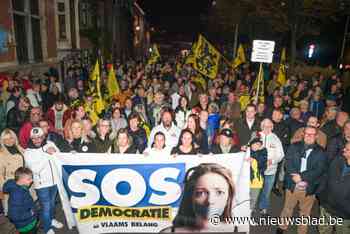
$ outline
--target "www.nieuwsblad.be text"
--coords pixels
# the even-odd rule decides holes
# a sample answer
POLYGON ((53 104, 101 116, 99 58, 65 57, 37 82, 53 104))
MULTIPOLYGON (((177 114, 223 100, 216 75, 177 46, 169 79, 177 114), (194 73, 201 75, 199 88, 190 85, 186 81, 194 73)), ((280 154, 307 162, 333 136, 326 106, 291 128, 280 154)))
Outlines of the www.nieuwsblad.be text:
POLYGON ((290 226, 297 225, 295 226, 304 225, 318 226, 329 225, 343 225, 343 219, 336 217, 313 217, 309 216, 293 217, 273 217, 269 216, 265 217, 234 217, 223 220, 221 220, 219 216, 214 216, 209 219, 211 224, 216 226, 223 223, 227 223, 235 225, 240 225, 261 226, 275 226, 286 225, 290 226))

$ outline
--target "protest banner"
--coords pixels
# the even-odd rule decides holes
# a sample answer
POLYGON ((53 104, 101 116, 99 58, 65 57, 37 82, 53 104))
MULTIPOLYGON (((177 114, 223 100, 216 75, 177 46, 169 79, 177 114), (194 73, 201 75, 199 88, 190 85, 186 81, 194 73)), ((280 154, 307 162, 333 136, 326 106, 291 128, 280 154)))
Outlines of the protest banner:
MULTIPOLYGON (((59 190, 67 222, 69 227, 77 226, 79 233, 89 234, 94 233, 145 232, 157 233, 172 226, 172 222, 178 213, 181 205, 186 196, 184 193, 185 181, 194 178, 197 168, 211 168, 210 171, 220 170, 229 171, 232 175, 232 184, 234 188, 226 192, 232 192, 232 197, 227 197, 224 203, 225 210, 229 208, 229 216, 250 216, 249 204, 249 161, 245 159, 245 153, 199 156, 167 156, 163 157, 136 155, 102 154, 75 154, 59 154, 55 160, 62 182, 59 186, 59 190), (230 206, 226 205, 231 201, 230 206)), ((249 225, 238 226, 239 231, 249 231, 249 225)), ((219 181, 210 181, 210 184, 219 184, 219 181)), ((233 231, 235 226, 231 225, 228 231, 233 231)), ((212 175, 211 180, 216 180, 212 175)))

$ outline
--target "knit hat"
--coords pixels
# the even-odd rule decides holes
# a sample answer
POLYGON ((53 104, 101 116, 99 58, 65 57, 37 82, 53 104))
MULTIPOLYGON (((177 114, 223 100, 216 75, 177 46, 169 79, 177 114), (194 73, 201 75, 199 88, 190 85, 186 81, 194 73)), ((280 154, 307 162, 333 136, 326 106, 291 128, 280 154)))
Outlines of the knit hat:
POLYGON ((44 133, 42 129, 38 127, 36 127, 32 129, 30 133, 30 138, 35 138, 44 136, 44 133))

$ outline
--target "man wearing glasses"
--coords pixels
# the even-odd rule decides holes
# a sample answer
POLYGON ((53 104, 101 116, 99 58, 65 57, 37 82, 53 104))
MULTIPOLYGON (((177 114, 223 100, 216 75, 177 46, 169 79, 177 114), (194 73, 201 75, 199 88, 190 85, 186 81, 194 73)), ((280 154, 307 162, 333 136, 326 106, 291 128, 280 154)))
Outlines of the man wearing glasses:
MULTIPOLYGON (((288 149, 286 156, 286 167, 285 184, 286 192, 284 206, 281 214, 281 218, 291 218, 294 209, 299 202, 299 215, 305 217, 309 216, 315 200, 315 193, 324 172, 327 166, 327 157, 324 151, 316 142, 318 128, 307 126, 304 130, 304 134, 303 141, 292 144, 288 149)), ((298 225, 298 234, 306 234, 308 229, 307 225, 298 225)), ((285 221, 278 229, 276 233, 283 233, 283 231, 287 230, 288 226, 285 221)))

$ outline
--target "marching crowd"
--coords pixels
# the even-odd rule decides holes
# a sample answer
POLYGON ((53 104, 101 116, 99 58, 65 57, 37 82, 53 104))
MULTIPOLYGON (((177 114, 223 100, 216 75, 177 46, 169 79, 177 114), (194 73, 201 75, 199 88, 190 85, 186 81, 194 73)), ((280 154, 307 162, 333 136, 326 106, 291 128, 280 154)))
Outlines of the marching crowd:
MULTIPOLYGON (((350 233, 350 180, 346 180, 350 173, 350 131, 349 108, 350 92, 345 79, 336 74, 326 78, 323 74, 316 74, 312 77, 291 76, 283 86, 277 82, 277 71, 271 70, 265 80, 265 98, 243 104, 243 97, 250 93, 257 75, 254 68, 246 65, 236 70, 227 70, 218 74, 216 79, 198 79, 198 74, 188 65, 183 65, 177 70, 176 61, 148 65, 131 61, 124 64, 114 64, 120 89, 106 104, 103 112, 98 114, 94 109, 94 95, 88 92, 89 74, 87 67, 71 66, 64 77, 63 82, 59 82, 57 70, 52 69, 42 77, 19 73, 3 75, 0 80, 2 86, 0 108, 0 195, 1 201, 0 220, 9 219, 19 233, 35 233, 40 222, 45 233, 54 234, 54 228, 62 228, 63 224, 55 219, 55 201, 57 193, 57 177, 53 171, 50 155, 60 152, 138 154, 163 156, 168 155, 218 154, 250 151, 251 207, 253 214, 269 215, 271 192, 286 197, 281 217, 292 217, 294 208, 299 205, 300 215, 309 216, 314 203, 319 202, 321 215, 343 218, 346 225, 333 227, 329 226, 318 227, 321 233, 331 233, 332 227, 339 233, 350 233), (37 198, 40 206, 40 213, 34 202, 37 198)), ((106 74, 102 72, 102 90, 106 89, 106 74)), ((298 226, 298 233, 307 233, 307 226, 298 226)), ((288 227, 282 224, 276 232, 283 233, 288 227)))

